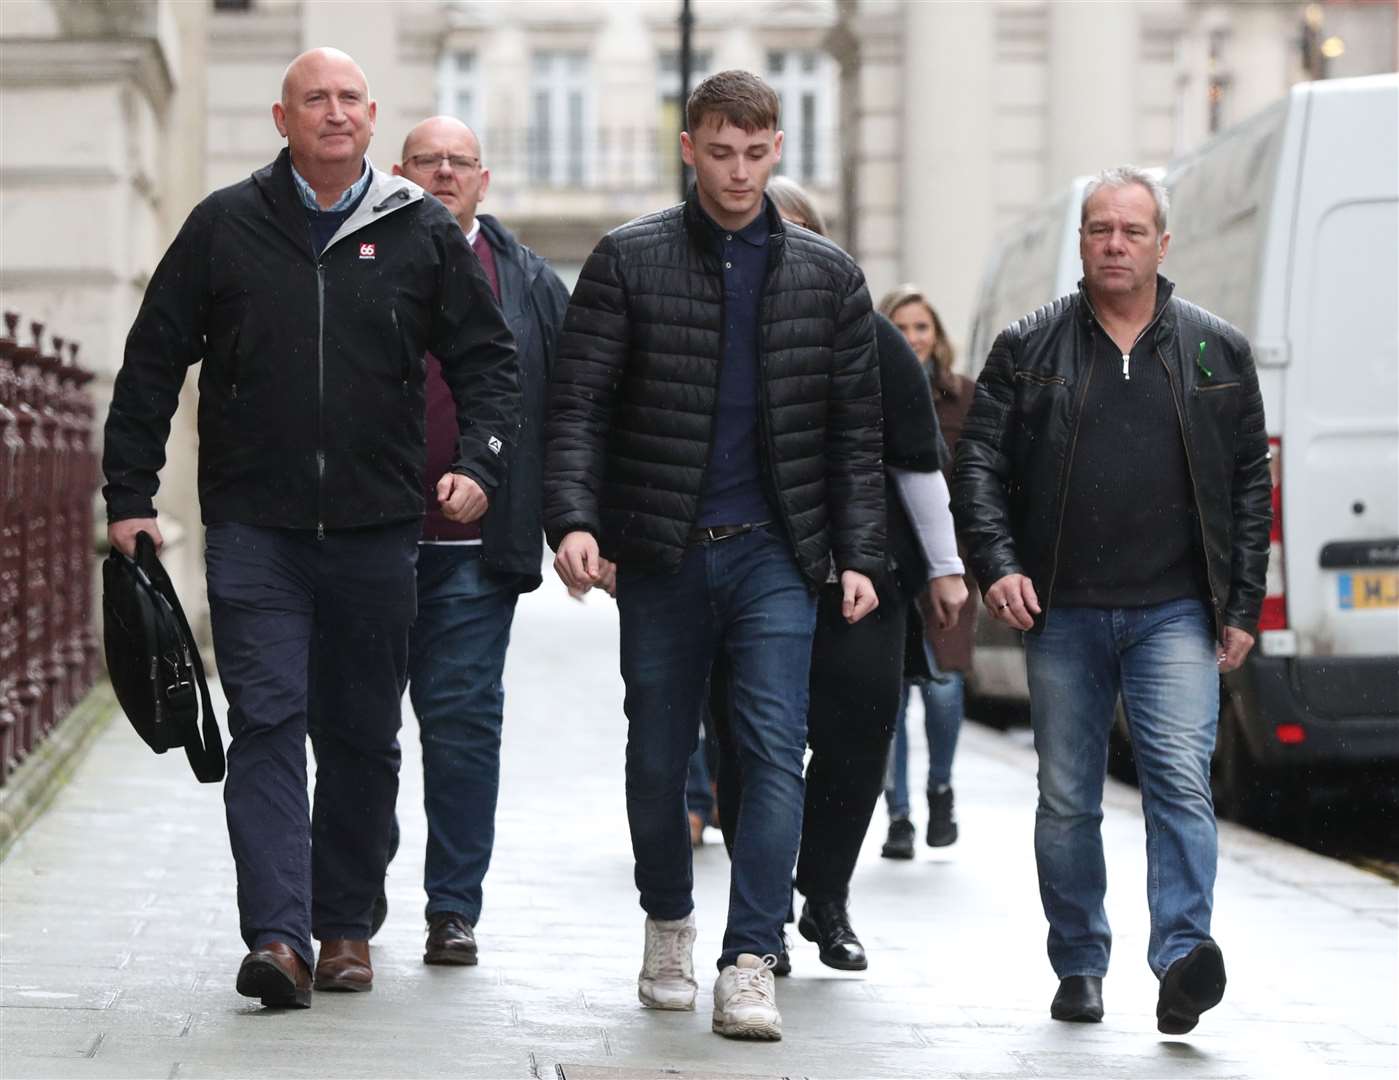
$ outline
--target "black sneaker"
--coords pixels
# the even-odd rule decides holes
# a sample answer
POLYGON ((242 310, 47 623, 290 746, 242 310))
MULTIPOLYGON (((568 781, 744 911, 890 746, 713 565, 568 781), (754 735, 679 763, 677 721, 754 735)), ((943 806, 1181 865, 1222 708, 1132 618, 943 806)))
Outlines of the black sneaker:
POLYGON ((916 831, 911 821, 906 817, 891 819, 886 840, 882 847, 881 856, 888 859, 909 860, 914 859, 914 847, 916 831))
POLYGON ((927 845, 931 847, 944 847, 955 843, 958 837, 958 829, 955 815, 953 789, 949 786, 944 786, 937 790, 928 792, 929 816, 926 838, 927 845))

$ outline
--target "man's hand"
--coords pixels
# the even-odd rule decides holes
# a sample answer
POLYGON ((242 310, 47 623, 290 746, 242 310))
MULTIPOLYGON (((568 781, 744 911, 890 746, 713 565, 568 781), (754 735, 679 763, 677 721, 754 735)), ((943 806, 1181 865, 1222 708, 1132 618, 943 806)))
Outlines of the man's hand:
POLYGON ((477 482, 469 476, 449 471, 438 480, 436 491, 440 510, 448 520, 463 524, 474 522, 484 515, 489 505, 488 498, 477 482))
POLYGON ((1019 630, 1028 631, 1033 627, 1033 616, 1039 614, 1041 610, 1033 584, 1027 576, 1019 574, 1009 574, 995 582, 985 593, 985 604, 993 617, 1019 630))
POLYGON ((568 595, 581 603, 592 587, 600 588, 615 599, 616 595, 616 564, 600 557, 598 561, 600 568, 598 577, 594 585, 580 588, 568 587, 568 595))
POLYGON ((879 601, 873 583, 866 575, 852 570, 841 571, 840 580, 843 590, 843 598, 841 612, 847 623, 853 625, 878 607, 879 601))
POLYGON ((137 533, 144 531, 150 535, 154 542, 158 554, 163 547, 163 538, 155 518, 137 518, 123 520, 111 523, 108 528, 108 539, 111 546, 130 558, 134 558, 137 533))
POLYGON ((939 630, 950 630, 957 624, 961 610, 968 600, 969 593, 962 575, 947 575, 931 579, 927 593, 927 600, 935 616, 939 630))
POLYGON ((553 568, 571 593, 583 594, 600 581, 603 569, 596 539, 590 532, 579 530, 566 534, 557 549, 553 568))
POLYGON ((1243 663, 1255 642, 1255 637, 1242 629, 1232 626, 1225 626, 1222 641, 1218 655, 1218 666, 1221 673, 1236 671, 1243 663))

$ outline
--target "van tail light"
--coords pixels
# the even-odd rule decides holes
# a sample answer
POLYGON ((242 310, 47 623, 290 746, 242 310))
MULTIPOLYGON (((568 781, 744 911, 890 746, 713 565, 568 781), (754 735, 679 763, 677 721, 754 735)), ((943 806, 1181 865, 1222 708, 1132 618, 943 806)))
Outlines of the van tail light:
POLYGON ((1272 511, 1269 558, 1266 576, 1266 591, 1262 604, 1259 625, 1260 631, 1287 629, 1285 582, 1283 555, 1283 513, 1281 479, 1281 438, 1271 436, 1269 440, 1270 456, 1269 465, 1272 487, 1271 497, 1272 511))

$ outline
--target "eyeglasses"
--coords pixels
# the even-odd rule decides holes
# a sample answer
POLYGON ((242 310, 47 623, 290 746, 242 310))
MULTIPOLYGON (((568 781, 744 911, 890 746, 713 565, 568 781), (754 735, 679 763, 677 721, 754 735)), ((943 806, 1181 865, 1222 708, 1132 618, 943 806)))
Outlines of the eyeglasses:
POLYGON ((407 159, 415 169, 426 171, 435 171, 441 161, 446 160, 453 171, 459 173, 472 172, 480 166, 480 159, 462 155, 440 154, 422 154, 412 155, 407 159))

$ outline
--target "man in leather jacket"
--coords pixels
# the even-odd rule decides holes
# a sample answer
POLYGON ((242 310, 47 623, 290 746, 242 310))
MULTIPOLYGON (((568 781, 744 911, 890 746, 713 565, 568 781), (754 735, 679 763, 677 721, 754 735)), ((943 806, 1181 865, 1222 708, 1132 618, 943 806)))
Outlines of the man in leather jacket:
POLYGON ((1248 343, 1235 328, 1178 297, 1158 271, 1169 244, 1166 191, 1152 175, 1126 166, 1102 173, 1085 191, 1079 242, 1085 275, 1079 291, 1016 321, 992 345, 957 454, 952 492, 955 516, 991 616, 1024 632, 1034 739, 1040 763, 1035 846, 1051 963, 1061 982, 1050 1015, 1067 1021, 1099 1021, 1111 939, 1104 906, 1106 874, 1100 831, 1108 737, 1119 692, 1134 747, 1146 818, 1150 917, 1149 965, 1160 980, 1157 1014, 1161 1032, 1184 1034, 1221 999, 1226 981, 1221 951, 1209 934, 1218 847, 1209 776, 1219 705, 1219 674, 1239 667, 1252 646, 1265 585, 1271 515, 1271 487, 1262 403, 1248 343))

